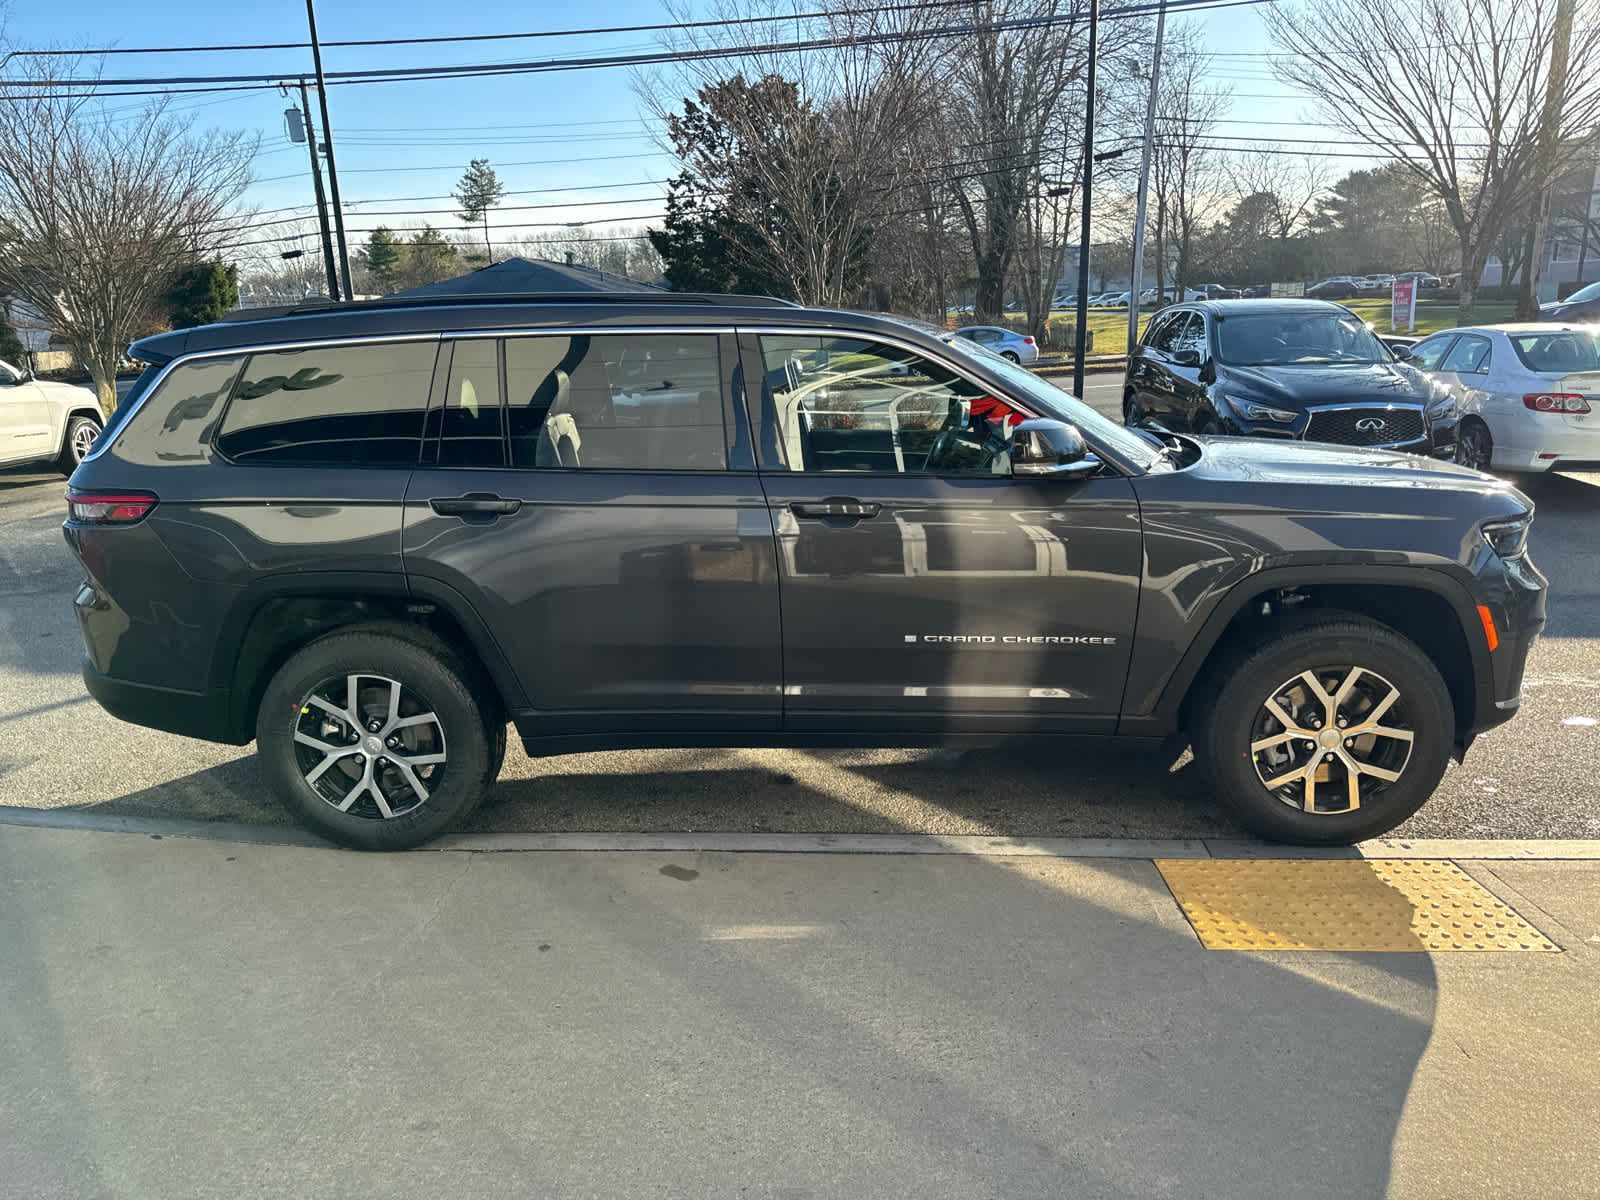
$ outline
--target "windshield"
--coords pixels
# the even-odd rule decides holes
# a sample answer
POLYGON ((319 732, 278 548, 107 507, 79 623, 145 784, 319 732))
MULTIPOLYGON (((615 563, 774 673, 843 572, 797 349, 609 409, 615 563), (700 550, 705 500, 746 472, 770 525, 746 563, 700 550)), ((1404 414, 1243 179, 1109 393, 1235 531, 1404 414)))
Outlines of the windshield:
POLYGON ((1077 427, 1087 440, 1112 450, 1143 470, 1149 470, 1158 458, 1158 443, 1146 436, 1106 418, 1080 400, 1057 388, 1026 369, 976 343, 950 334, 944 336, 945 344, 966 357, 980 361, 990 371, 1004 378, 1014 393, 1042 415, 1069 423, 1077 427))
POLYGON ((1283 311, 1230 315, 1217 322, 1218 360, 1226 364, 1244 366, 1278 366, 1346 364, 1364 365, 1392 361, 1388 350, 1355 314, 1324 311, 1283 311))
POLYGON ((1561 303, 1587 302, 1600 298, 1600 280, 1582 288, 1565 298, 1561 303))
POLYGON ((1508 336, 1518 356, 1529 370, 1540 374, 1563 375, 1570 373, 1600 371, 1600 335, 1574 330, 1564 330, 1557 332, 1514 334, 1508 336))

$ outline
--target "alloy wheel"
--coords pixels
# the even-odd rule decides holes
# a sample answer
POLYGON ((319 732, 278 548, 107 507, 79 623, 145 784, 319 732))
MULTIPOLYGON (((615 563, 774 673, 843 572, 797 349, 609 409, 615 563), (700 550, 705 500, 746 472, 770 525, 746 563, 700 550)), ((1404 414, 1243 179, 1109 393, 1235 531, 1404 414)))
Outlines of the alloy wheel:
POLYGON ((446 747, 442 722, 429 703, 413 689, 385 676, 351 674, 323 681, 310 690, 297 707, 294 718, 293 741, 297 765, 305 781, 319 797, 336 810, 369 819, 386 820, 406 815, 423 805, 444 782, 446 747))
POLYGON ((100 430, 86 421, 77 425, 71 436, 71 451, 74 462, 81 464, 91 449, 100 430))
POLYGON ((1249 753, 1260 783, 1286 805, 1308 813, 1335 814, 1354 812, 1400 779, 1411 757, 1415 736, 1401 691, 1387 679, 1363 666, 1340 665, 1307 670, 1281 683, 1264 701, 1251 727, 1249 753))

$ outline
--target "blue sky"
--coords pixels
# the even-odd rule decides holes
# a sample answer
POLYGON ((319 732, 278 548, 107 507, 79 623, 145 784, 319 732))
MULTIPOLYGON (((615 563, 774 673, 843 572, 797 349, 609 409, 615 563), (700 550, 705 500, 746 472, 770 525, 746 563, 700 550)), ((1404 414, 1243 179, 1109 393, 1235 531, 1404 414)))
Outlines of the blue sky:
MULTIPOLYGON (((379 216, 378 210, 448 208, 449 199, 386 203, 393 198, 446 196, 472 156, 489 157, 508 191, 532 193, 508 198, 493 223, 590 221, 644 217, 661 212, 662 181, 674 168, 651 136, 629 70, 611 69, 483 78, 330 87, 329 98, 342 193, 353 246, 372 225, 461 227, 454 216, 379 216), (575 207, 512 212, 510 206, 569 202, 575 207)), ((12 7, 6 33, 14 46, 144 46, 305 40, 303 0, 260 0, 248 5, 182 0, 144 6, 106 0, 29 1, 12 7)), ((613 0, 601 6, 479 0, 469 7, 401 0, 323 0, 318 6, 319 33, 324 41, 656 23, 672 19, 660 0, 613 0)), ((285 98, 271 90, 184 98, 175 102, 205 124, 256 131, 262 138, 248 201, 267 217, 311 201, 305 146, 289 142, 284 132, 285 98)), ((324 49, 328 70, 461 63, 659 49, 653 33, 417 47, 324 49)), ((278 50, 246 53, 110 56, 103 71, 108 76, 234 73, 310 74, 310 51, 278 50)), ((1236 100, 1221 133, 1252 137, 1275 131, 1254 123, 1263 112, 1288 121, 1305 107, 1272 80, 1261 58, 1218 58, 1219 73, 1232 77, 1236 100)), ((1269 48, 1253 7, 1196 13, 1211 49, 1227 55, 1269 48)), ((284 231, 269 227, 250 236, 269 237, 284 231)))

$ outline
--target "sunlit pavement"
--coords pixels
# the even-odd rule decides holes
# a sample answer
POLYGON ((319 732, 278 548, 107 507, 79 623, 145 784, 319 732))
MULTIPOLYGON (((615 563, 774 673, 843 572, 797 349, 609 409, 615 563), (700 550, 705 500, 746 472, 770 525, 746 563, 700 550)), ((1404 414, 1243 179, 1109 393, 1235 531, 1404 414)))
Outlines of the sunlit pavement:
MULTIPOLYGON (((1535 953, 1207 951, 1150 859, 1038 854, 424 851, 381 857, 314 848, 0 825, 0 1196, 161 1196, 1209 1197, 1594 1195, 1593 1116, 1600 1108, 1600 872, 1593 861, 1461 861, 1460 873, 1556 947, 1535 953)), ((1394 889, 1382 906, 1425 924, 1428 903, 1394 889)))

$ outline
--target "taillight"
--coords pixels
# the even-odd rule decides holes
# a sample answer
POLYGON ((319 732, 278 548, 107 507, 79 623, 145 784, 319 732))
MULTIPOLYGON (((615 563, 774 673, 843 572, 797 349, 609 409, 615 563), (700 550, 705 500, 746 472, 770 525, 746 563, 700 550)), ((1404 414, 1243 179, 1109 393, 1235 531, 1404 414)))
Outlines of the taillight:
POLYGON ((104 493, 69 491, 67 497, 70 520, 87 525, 123 525, 133 523, 145 518, 158 501, 154 495, 142 493, 104 493))
POLYGON ((1530 393, 1523 397, 1524 407, 1539 412, 1563 414, 1578 414, 1589 413, 1591 409, 1585 397, 1579 394, 1559 393, 1530 393))
POLYGON ((1023 339, 1026 344, 1031 345, 1035 345, 1035 339, 1031 336, 1025 336, 1023 339))

